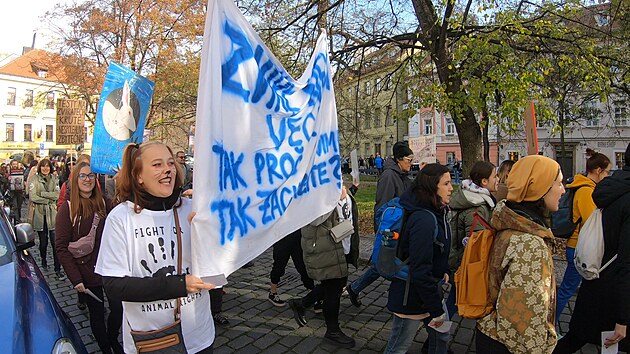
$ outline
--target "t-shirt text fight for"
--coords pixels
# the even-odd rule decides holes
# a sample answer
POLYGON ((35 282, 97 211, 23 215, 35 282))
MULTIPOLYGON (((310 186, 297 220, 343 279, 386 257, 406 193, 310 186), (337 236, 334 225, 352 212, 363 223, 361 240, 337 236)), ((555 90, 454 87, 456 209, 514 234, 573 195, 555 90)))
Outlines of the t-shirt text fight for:
MULTIPOLYGON (((138 214, 133 212, 133 202, 125 202, 115 207, 107 217, 96 267, 96 273, 111 277, 154 277, 175 275, 177 271, 177 236, 173 210, 163 211, 155 211, 144 209, 138 214)), ((213 342, 215 333, 214 324, 211 316, 208 290, 181 297, 182 329, 188 353, 195 353, 210 346, 213 342)), ((140 331, 154 330, 174 323, 173 315, 176 304, 175 299, 146 302, 123 302, 123 345, 126 353, 135 353, 136 350, 129 330, 140 331)), ((182 240, 182 274, 191 274, 191 228, 186 218, 192 209, 192 201, 184 198, 182 204, 178 209, 182 240)))

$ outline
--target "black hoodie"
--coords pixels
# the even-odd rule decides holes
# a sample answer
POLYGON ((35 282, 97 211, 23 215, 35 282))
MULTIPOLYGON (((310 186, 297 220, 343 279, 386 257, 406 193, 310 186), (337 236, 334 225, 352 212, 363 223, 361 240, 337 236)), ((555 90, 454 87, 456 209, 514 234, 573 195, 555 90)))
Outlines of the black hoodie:
POLYGON ((597 184, 592 196, 597 207, 603 209, 602 215, 605 249, 602 265, 618 253, 618 257, 600 276, 600 280, 609 284, 611 288, 606 288, 606 294, 602 294, 603 300, 610 299, 615 304, 614 315, 615 323, 628 325, 630 321, 630 166, 624 166, 622 170, 616 171, 613 176, 606 178, 597 184))

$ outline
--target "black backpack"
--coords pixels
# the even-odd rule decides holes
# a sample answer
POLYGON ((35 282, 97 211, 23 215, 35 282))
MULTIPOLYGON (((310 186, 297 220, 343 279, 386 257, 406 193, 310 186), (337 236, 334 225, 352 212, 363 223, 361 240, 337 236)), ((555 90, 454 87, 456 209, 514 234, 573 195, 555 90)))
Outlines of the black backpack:
POLYGON ((578 189, 589 185, 583 185, 566 189, 566 191, 559 201, 559 210, 551 214, 551 229, 554 237, 567 239, 571 237, 578 224, 582 221, 581 217, 575 222, 573 222, 573 200, 578 189))

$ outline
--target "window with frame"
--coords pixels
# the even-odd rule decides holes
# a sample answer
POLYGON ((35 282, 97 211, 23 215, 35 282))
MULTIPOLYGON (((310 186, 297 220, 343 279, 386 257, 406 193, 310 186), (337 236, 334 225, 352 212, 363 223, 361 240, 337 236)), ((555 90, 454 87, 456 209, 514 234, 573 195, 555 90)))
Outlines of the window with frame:
POLYGON ((627 102, 625 101, 615 101, 614 104, 614 115, 615 125, 618 126, 628 126, 628 111, 627 102))
POLYGON ((622 169, 625 164, 625 152, 615 152, 615 163, 616 169, 622 169))
POLYGON ((450 164, 455 163, 456 157, 456 153, 454 152, 446 152, 446 156, 447 164, 450 164))
POLYGON ((432 119, 425 119, 423 120, 424 130, 424 135, 432 135, 433 133, 433 128, 432 119))
POLYGON ((33 107, 33 90, 26 90, 24 102, 24 107, 33 107))
POLYGON ((7 93, 7 105, 10 106, 15 106, 16 104, 16 88, 12 87, 9 87, 7 93))
POLYGON ((374 116, 374 126, 378 128, 379 127, 381 127, 381 111, 380 107, 378 107, 375 109, 374 116))
POLYGON ((27 142, 33 141, 32 140, 32 124, 24 124, 24 141, 27 142))
POLYGON ((369 112, 366 112, 364 115, 364 128, 366 129, 370 129, 371 127, 372 121, 371 123, 372 118, 370 113, 369 115, 369 112))
POLYGON ((370 143, 366 143, 364 144, 365 154, 363 154, 367 157, 368 156, 371 154, 370 149, 370 143))
POLYGON ((390 126, 394 124, 394 119, 393 115, 392 108, 391 106, 388 106, 388 108, 386 111, 385 124, 386 126, 390 126))
POLYGON ((595 101, 587 101, 581 109, 584 120, 587 127, 595 127, 599 126, 599 116, 600 112, 598 107, 598 103, 595 101))
POLYGON ((6 123, 6 137, 5 141, 9 142, 13 142, 15 141, 15 137, 14 132, 15 134, 14 127, 14 123, 6 123))
POLYGON ((54 109, 55 103, 55 97, 54 92, 48 92, 46 98, 46 109, 54 109))
POLYGON ((46 125, 46 131, 45 140, 48 142, 52 142, 53 140, 53 125, 46 125))
POLYGON ((456 131, 454 122, 451 118, 447 118, 446 121, 446 125, 445 134, 448 135, 454 135, 456 131))
POLYGON ((367 95, 368 93, 368 95, 372 93, 371 84, 371 80, 370 82, 369 80, 365 82, 365 91, 367 95))

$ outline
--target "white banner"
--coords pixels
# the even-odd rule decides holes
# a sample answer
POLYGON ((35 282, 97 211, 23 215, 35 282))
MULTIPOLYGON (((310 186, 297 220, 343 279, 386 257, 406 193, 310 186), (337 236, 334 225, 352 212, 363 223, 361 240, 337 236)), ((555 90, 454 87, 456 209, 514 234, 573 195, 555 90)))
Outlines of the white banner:
POLYGON ((408 144, 410 148, 414 154, 414 159, 412 163, 416 164, 429 163, 436 163, 436 144, 434 135, 429 136, 422 136, 413 138, 409 138, 408 144))
POLYGON ((193 221, 193 273, 204 278, 217 275, 227 276, 263 252, 281 238, 333 209, 339 197, 342 182, 338 140, 337 118, 326 35, 321 33, 308 67, 300 79, 293 79, 264 44, 231 0, 209 1, 205 28, 198 95, 195 143, 194 188, 193 208, 197 213, 193 221))

